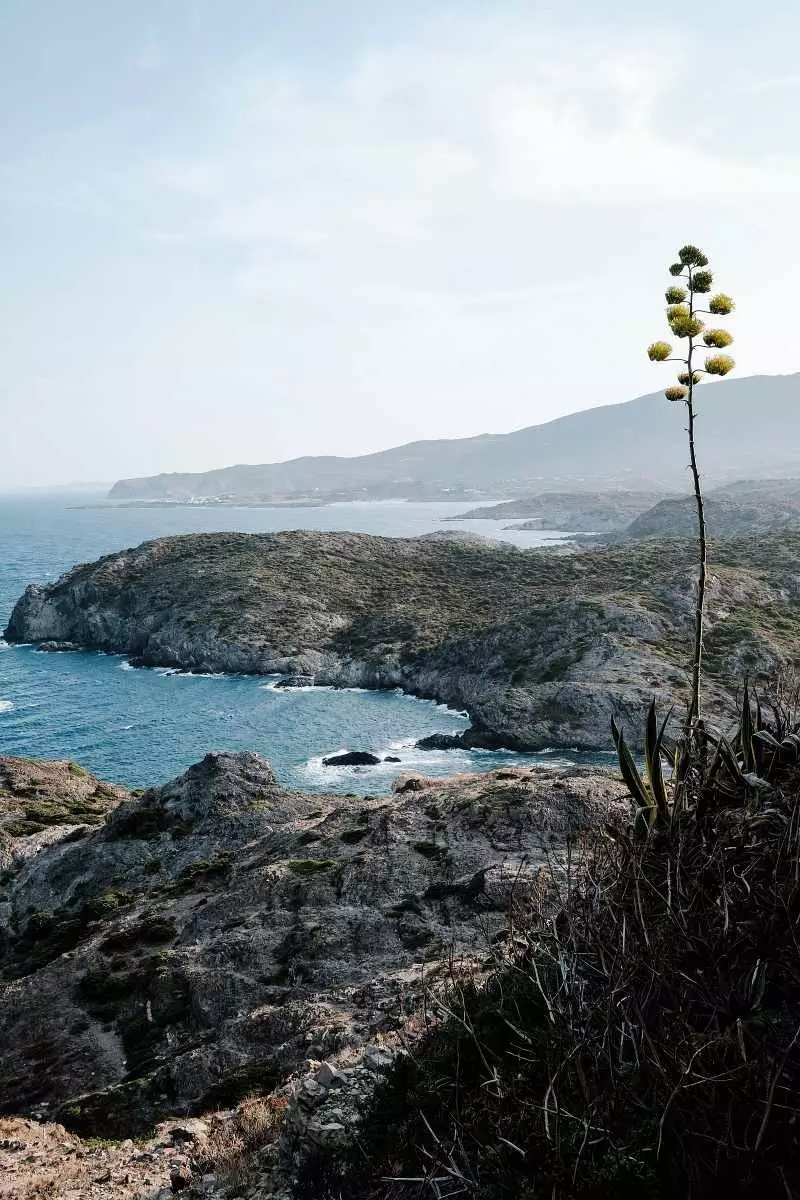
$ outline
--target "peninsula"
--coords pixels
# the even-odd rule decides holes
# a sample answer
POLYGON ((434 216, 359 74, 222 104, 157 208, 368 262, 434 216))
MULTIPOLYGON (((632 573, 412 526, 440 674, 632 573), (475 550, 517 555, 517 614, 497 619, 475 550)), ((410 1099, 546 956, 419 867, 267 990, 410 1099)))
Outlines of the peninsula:
MULTIPOLYGON (((440 535, 392 540, 363 534, 298 532, 258 535, 226 533, 163 538, 74 568, 54 584, 30 586, 14 608, 5 637, 10 641, 85 647, 129 655, 135 664, 196 670, 271 674, 345 687, 397 688, 468 711, 473 723, 462 744, 532 750, 554 745, 607 748, 612 713, 635 733, 651 696, 681 697, 692 609, 693 545, 689 539, 646 540, 559 555, 440 535)), ((716 543, 708 597, 707 689, 719 711, 725 711, 743 676, 775 676, 796 661, 800 650, 799 581, 800 532, 788 530, 716 543)))

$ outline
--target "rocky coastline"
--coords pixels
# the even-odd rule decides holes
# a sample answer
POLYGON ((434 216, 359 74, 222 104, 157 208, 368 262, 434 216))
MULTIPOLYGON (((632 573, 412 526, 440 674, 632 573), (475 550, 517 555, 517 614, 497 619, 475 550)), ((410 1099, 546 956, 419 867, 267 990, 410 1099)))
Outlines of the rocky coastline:
MULTIPOLYGON (((262 535, 210 534, 161 539, 75 568, 52 585, 30 585, 15 607, 5 634, 7 640, 73 649, 76 645, 128 655, 134 664, 218 672, 280 674, 286 684, 312 682, 340 687, 396 688, 467 711, 473 724, 461 744, 527 751, 549 747, 608 748, 611 715, 626 723, 634 740, 650 697, 681 697, 693 607, 693 543, 687 538, 609 547, 563 555, 449 538, 388 539, 367 535, 301 532, 262 535)), ((715 543, 708 599, 707 666, 708 695, 722 711, 730 704, 743 674, 775 676, 798 661, 800 535, 786 530, 770 536, 715 543)))

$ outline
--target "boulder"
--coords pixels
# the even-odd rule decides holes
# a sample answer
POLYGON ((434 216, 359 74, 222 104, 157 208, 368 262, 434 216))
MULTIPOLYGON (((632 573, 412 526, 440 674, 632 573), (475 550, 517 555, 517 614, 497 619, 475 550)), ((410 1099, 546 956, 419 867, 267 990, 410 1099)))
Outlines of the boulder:
POLYGON ((404 794, 409 792, 420 791, 424 790, 425 785, 423 778, 418 776, 400 775, 394 782, 392 790, 394 794, 404 794))
POLYGON ((325 757, 323 757, 323 766, 370 766, 379 764, 381 760, 378 756, 368 752, 358 751, 350 751, 339 754, 325 757))

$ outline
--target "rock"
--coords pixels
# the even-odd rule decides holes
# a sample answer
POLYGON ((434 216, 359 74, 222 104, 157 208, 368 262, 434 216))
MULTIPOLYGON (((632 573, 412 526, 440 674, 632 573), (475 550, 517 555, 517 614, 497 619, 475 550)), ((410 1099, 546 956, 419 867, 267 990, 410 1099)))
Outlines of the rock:
POLYGON ((457 734, 435 733, 418 740, 415 744, 416 749, 429 750, 447 750, 464 747, 464 739, 462 734, 457 734))
POLYGON ((50 653, 65 652, 79 652, 85 648, 80 645, 70 641, 64 641, 48 640, 39 643, 38 648, 39 650, 50 653))
POLYGON ((292 689, 313 687, 315 683, 315 677, 312 675, 293 675, 281 679, 274 684, 276 690, 288 690, 292 689))
POLYGON ((169 1136, 173 1144, 178 1146, 193 1143, 201 1144, 208 1140, 209 1132, 207 1123, 198 1119, 191 1119, 169 1129, 169 1136))
POLYGON ((400 757, 389 755, 391 756, 385 756, 383 760, 386 763, 398 763, 402 761, 400 757))
POLYGON ((419 776, 399 775, 393 784, 392 791, 396 794, 405 794, 411 792, 423 791, 425 786, 423 778, 419 776))
POLYGON ((186 1189, 190 1183, 190 1176, 181 1170, 172 1170, 170 1174, 170 1185, 172 1194, 178 1194, 186 1189))
POLYGON ((340 754, 324 757, 322 761, 324 766, 368 766, 380 764, 380 758, 372 753, 360 751, 349 751, 340 754))
POLYGON ((305 1078, 302 1083, 298 1096, 299 1103, 309 1107, 315 1107, 318 1102, 325 1097, 327 1086, 318 1081, 314 1078, 305 1078))
POLYGON ((369 1069, 377 1072, 384 1073, 393 1065, 396 1055, 393 1051, 386 1048, 375 1046, 368 1046, 364 1052, 362 1060, 363 1064, 369 1069))
MULTIPOLYGON (((455 955, 461 963, 481 963, 493 936, 505 927, 510 899, 578 831, 627 819, 629 804, 623 783, 603 771, 524 771, 503 779, 484 774, 429 780, 400 775, 393 794, 358 803, 338 795, 299 793, 280 787, 267 761, 252 753, 215 753, 167 784, 136 797, 120 788, 112 789, 75 765, 0 758, 0 814, 33 786, 62 821, 32 855, 12 853, 3 864, 4 912, 0 933, 0 1102, 3 1110, 49 1115, 77 1135, 118 1140, 143 1136, 158 1125, 166 1155, 179 1146, 194 1155, 209 1125, 201 1114, 233 1109, 243 1097, 291 1091, 293 1120, 352 1126, 359 1096, 370 1091, 396 1033, 424 1002, 427 979, 455 955), (99 820, 76 840, 68 821, 97 802, 99 820), (362 1048, 384 1029, 387 1047, 362 1048), (363 1067, 342 1066, 363 1054, 363 1067)), ((126 1150, 126 1160, 139 1172, 148 1164, 126 1150)))
POLYGON ((329 1063, 324 1062, 317 1071, 315 1075, 315 1079, 317 1083, 326 1088, 341 1086, 346 1082, 346 1077, 339 1071, 329 1063))

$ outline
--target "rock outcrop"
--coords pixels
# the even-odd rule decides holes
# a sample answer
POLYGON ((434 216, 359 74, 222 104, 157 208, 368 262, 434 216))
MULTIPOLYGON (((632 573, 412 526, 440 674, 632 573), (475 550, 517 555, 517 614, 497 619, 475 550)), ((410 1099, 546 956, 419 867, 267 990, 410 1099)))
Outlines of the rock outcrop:
POLYGON ((404 1024, 417 1012, 425 990, 457 964, 479 972, 503 937, 510 898, 549 860, 558 863, 566 842, 588 827, 624 819, 629 807, 621 785, 611 773, 530 768, 399 784, 394 795, 369 801, 291 792, 277 785, 268 763, 255 754, 211 754, 175 781, 135 796, 77 773, 74 765, 0 759, 3 862, 0 909, 0 1113, 56 1118, 75 1133, 123 1139, 145 1133, 170 1114, 197 1115, 231 1106, 246 1095, 281 1090, 292 1104, 280 1145, 287 1161, 300 1152, 298 1145, 338 1136, 358 1098, 390 1061, 404 1024), (63 804, 46 836, 14 823, 36 788, 55 804, 60 779, 63 804))
MULTIPOLYGON (((691 539, 621 545, 563 555, 446 539, 388 539, 365 535, 295 532, 265 535, 217 534, 160 539, 73 569, 53 585, 29 587, 14 609, 5 637, 13 641, 66 642, 129 655, 135 663, 200 671, 277 673, 294 680, 347 687, 398 688, 469 711, 473 726, 465 744, 531 750, 557 745, 591 749, 610 745, 609 719, 616 714, 634 740, 650 697, 662 695, 672 704, 684 685, 692 633, 695 547, 691 539)), ((744 673, 774 676, 798 659, 800 627, 798 616, 800 534, 789 532, 714 545, 708 596, 706 652, 708 698, 723 709, 744 673)))

